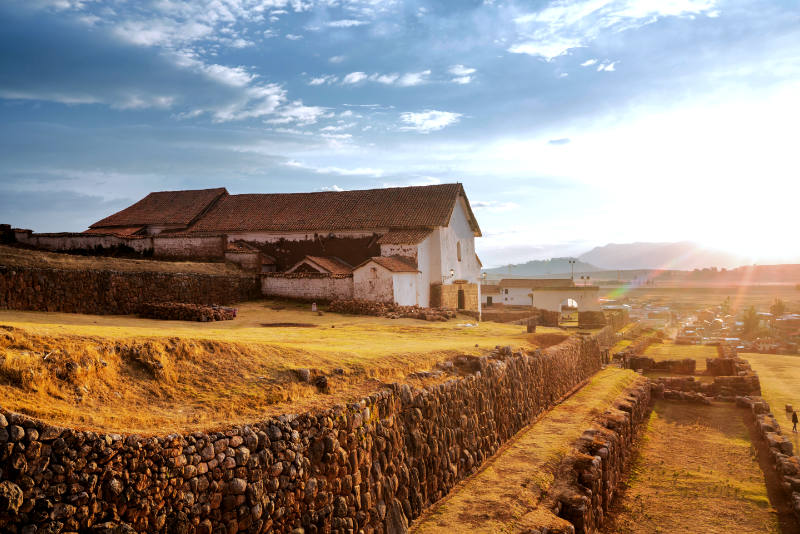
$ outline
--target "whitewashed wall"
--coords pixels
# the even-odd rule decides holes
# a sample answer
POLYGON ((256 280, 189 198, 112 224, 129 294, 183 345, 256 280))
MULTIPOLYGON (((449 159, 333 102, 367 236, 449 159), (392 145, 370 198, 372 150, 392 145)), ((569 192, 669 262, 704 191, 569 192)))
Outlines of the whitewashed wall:
POLYGON ((290 298, 330 300, 339 299, 353 299, 354 282, 352 277, 339 277, 335 278, 323 275, 317 277, 305 276, 300 278, 279 274, 262 276, 262 293, 267 296, 290 298))
POLYGON ((394 302, 399 305, 410 306, 419 305, 418 292, 418 277, 417 273, 394 273, 392 277, 393 281, 393 286, 394 302))
POLYGON ((394 284, 392 272, 385 268, 373 262, 369 262, 355 270, 353 273, 353 294, 355 299, 383 302, 394 302, 394 284))

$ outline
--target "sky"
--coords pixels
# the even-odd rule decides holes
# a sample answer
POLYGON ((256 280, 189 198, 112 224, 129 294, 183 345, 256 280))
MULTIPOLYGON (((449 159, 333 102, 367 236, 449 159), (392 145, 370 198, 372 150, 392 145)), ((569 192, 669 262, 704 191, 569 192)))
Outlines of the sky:
POLYGON ((475 244, 485 266, 576 254, 610 242, 691 240, 760 261, 800 261, 800 240, 795 237, 800 186, 800 4, 794 1, 618 0, 505 1, 501 0, 5 0, 0 3, 0 221, 40 231, 78 231, 154 191, 225 186, 230 193, 315 191, 463 182, 484 234, 475 244))

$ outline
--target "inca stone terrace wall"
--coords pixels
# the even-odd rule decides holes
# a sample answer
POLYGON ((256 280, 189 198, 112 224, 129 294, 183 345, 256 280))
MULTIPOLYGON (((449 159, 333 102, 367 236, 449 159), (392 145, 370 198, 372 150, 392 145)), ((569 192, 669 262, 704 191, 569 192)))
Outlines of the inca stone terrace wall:
POLYGON ((47 311, 94 314, 127 314, 136 313, 140 305, 149 302, 178 302, 196 304, 228 304, 260 297, 259 281, 255 276, 232 276, 185 273, 131 272, 96 270, 75 270, 36 268, 0 265, 0 309, 47 311))
POLYGON ((422 389, 396 384, 355 404, 317 413, 280 417, 218 432, 154 437, 126 436, 62 429, 0 409, 0 531, 13 533, 93 531, 98 527, 107 532, 251 532, 337 532, 394 533, 404 531, 408 522, 470 474, 516 432, 600 367, 601 350, 596 336, 581 336, 527 355, 500 348, 490 356, 472 359, 472 374, 422 389))

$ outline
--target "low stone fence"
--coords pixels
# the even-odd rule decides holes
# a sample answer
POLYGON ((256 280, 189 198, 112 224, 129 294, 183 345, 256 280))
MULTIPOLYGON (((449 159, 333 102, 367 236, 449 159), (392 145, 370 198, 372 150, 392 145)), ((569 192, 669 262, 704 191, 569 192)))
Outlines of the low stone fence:
POLYGON ((651 358, 640 356, 631 356, 627 358, 626 364, 627 368, 635 370, 652 371, 659 371, 668 372, 674 374, 678 374, 693 375, 696 370, 696 361, 693 359, 671 360, 666 360, 656 361, 651 358))
POLYGON ((777 476, 780 487, 790 502, 795 519, 800 523, 800 458, 794 454, 792 441, 787 437, 782 435, 780 426, 771 411, 768 403, 759 396, 737 398, 737 405, 749 409, 749 416, 759 435, 767 444, 770 456, 769 460, 777 476))
POLYGON ((601 311, 578 311, 578 324, 579 328, 592 329, 605 327, 607 323, 606 315, 601 311))
POLYGON ((92 314, 136 314, 141 305, 150 302, 177 302, 197 304, 229 304, 261 297, 256 276, 245 276, 208 275, 191 273, 139 272, 88 270, 52 269, 0 265, 0 309, 47 311, 92 314))
POLYGON ((228 320, 233 320, 237 314, 237 309, 233 308, 214 305, 203 305, 169 302, 165 303, 146 303, 139 307, 138 313, 141 317, 165 320, 175 320, 205 322, 228 320))
POLYGON ((663 334, 659 332, 643 335, 635 338, 633 342, 618 353, 615 357, 621 358, 625 366, 629 368, 627 363, 630 359, 641 356, 652 343, 661 343, 663 338, 663 334))
POLYGON ((261 289, 264 296, 305 300, 313 300, 324 302, 340 299, 352 299, 354 293, 353 274, 299 273, 262 273, 261 278, 261 289))
POLYGON ((707 360, 707 375, 714 376, 713 382, 705 383, 697 380, 693 377, 662 377, 655 379, 653 385, 656 395, 672 400, 686 400, 703 403, 708 403, 708 397, 714 397, 718 399, 732 401, 738 396, 761 395, 760 381, 758 376, 747 361, 738 357, 735 347, 725 344, 718 347, 719 357, 707 360), (720 371, 732 373, 730 375, 718 376, 720 371))
POLYGON ((615 401, 612 408, 599 417, 597 423, 585 432, 574 447, 574 451, 563 460, 557 472, 561 475, 551 485, 556 495, 555 513, 573 524, 575 534, 581 534, 598 531, 608 513, 610 505, 617 494, 622 477, 634 454, 635 439, 646 424, 652 407, 649 381, 643 377, 629 387, 615 401))
POLYGON ((360 532, 378 534, 402 532, 408 523, 475 470, 505 442, 538 415, 601 367, 600 348, 596 336, 577 336, 552 347, 527 354, 498 350, 488 357, 474 358, 473 373, 422 389, 395 384, 356 403, 320 412, 283 416, 215 432, 198 432, 152 437, 64 429, 0 409, 0 531, 16 534, 36 532, 121 532, 246 533, 277 532, 360 532))
POLYGON ((402 306, 391 303, 384 303, 364 300, 353 299, 349 300, 336 300, 331 302, 329 306, 329 311, 337 313, 383 317, 395 319, 400 318, 409 318, 430 321, 445 321, 456 317, 457 313, 453 310, 434 308, 425 308, 417 306, 402 306))

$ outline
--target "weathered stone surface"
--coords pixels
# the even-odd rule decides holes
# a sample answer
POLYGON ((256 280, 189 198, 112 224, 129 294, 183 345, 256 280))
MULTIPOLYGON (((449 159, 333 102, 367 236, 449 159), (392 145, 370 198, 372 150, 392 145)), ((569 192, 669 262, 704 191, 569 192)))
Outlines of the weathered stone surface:
POLYGON ((23 498, 23 492, 17 485, 9 481, 5 480, 0 482, 0 512, 7 513, 16 513, 22 504, 23 498))
POLYGON ((449 370, 460 377, 420 389, 396 383, 358 402, 319 412, 283 416, 211 433, 197 432, 154 437, 122 436, 56 428, 0 409, 7 423, 0 431, 9 434, 5 445, 0 434, 0 467, 8 496, 14 487, 24 494, 20 503, 14 490, 15 515, 0 514, 0 532, 36 526, 38 530, 88 532, 98 529, 114 532, 288 532, 302 527, 307 532, 402 532, 423 510, 480 467, 502 444, 581 381, 600 369, 602 347, 614 342, 614 331, 608 328, 593 336, 574 337, 559 345, 525 354, 500 346, 487 357, 463 356, 449 370))

